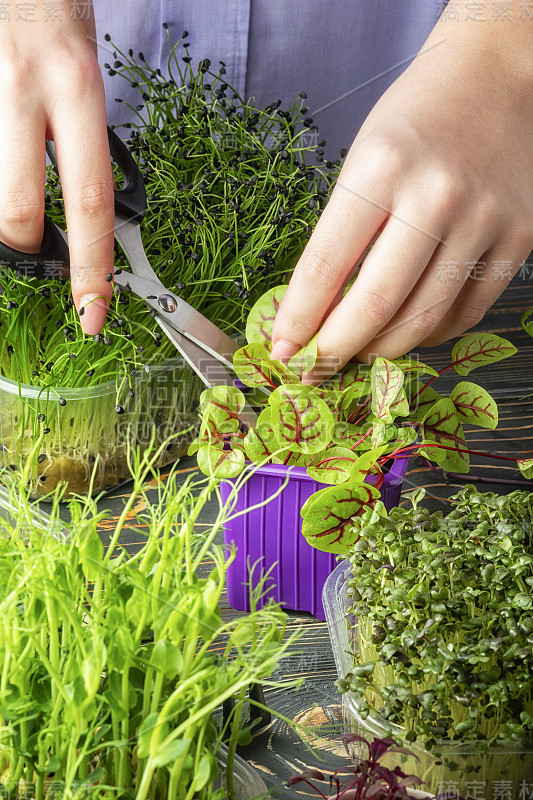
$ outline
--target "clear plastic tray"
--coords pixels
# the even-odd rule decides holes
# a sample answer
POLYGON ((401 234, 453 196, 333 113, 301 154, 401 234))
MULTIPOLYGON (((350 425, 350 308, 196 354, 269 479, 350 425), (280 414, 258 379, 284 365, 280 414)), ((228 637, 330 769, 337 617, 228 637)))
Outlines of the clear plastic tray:
MULTIPOLYGON (((234 787, 234 800, 254 800, 264 796, 267 792, 267 788, 264 782, 255 769, 250 765, 246 761, 236 754, 234 758, 233 769, 234 787)), ((227 761, 227 746, 221 745, 217 752, 217 760, 222 770, 221 774, 217 780, 215 788, 223 787, 226 788, 226 779, 225 772, 227 761)))
MULTIPOLYGON (((349 692, 342 696, 343 718, 349 730, 359 733, 369 739, 391 735, 404 746, 411 750, 417 758, 397 755, 390 756, 386 766, 392 768, 398 764, 408 773, 415 774, 425 780, 421 788, 432 793, 445 792, 465 797, 469 795, 480 800, 531 800, 533 796, 533 751, 513 743, 504 743, 491 746, 486 754, 479 754, 474 742, 457 743, 447 740, 439 742, 437 747, 429 754, 420 742, 410 743, 403 740, 404 729, 388 723, 376 713, 372 713, 363 721, 358 711, 360 700, 359 695, 349 692)), ((352 604, 347 593, 347 582, 353 575, 353 566, 345 560, 335 568, 324 585, 323 603, 338 674, 342 679, 352 670, 357 646, 356 619, 347 612, 352 604)), ((358 746, 354 752, 354 756, 361 756, 361 750, 358 746)))
MULTIPOLYGON (((32 503, 28 507, 27 511, 31 521, 31 526, 33 530, 37 530, 44 535, 51 536, 61 541, 67 541, 68 535, 66 531, 58 520, 54 520, 45 512, 32 503)), ((20 507, 13 503, 10 494, 4 488, 0 487, 0 524, 3 520, 11 525, 17 524, 20 516, 20 507)), ((24 536, 24 523, 19 529, 24 536)))
MULTIPOLYGON (((151 368, 149 373, 142 371, 133 378, 133 398, 126 381, 118 390, 114 380, 91 387, 77 388, 42 388, 18 383, 0 376, 0 466, 19 474, 30 459, 31 465, 30 477, 32 497, 40 497, 52 491, 60 480, 67 482, 69 494, 86 494, 91 490, 95 494, 129 479, 128 446, 147 448, 153 435, 159 444, 170 435, 197 425, 199 394, 205 386, 182 359, 177 358, 151 368), (117 413, 116 406, 123 407, 123 413, 117 413)), ((193 431, 175 439, 156 466, 164 466, 185 453, 195 435, 193 431)))

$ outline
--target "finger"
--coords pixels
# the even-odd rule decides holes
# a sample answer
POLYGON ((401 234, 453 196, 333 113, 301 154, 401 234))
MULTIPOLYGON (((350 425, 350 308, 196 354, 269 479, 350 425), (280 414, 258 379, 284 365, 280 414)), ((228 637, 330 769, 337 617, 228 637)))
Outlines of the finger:
POLYGON ((448 244, 438 247, 430 262, 417 283, 398 311, 387 325, 378 333, 376 337, 357 353, 358 358, 368 362, 379 355, 390 359, 399 357, 413 349, 436 330, 471 276, 474 280, 483 268, 479 261, 486 249, 488 236, 481 233, 475 239, 472 235, 466 246, 463 235, 451 236, 448 244))
POLYGON ((493 248, 483 255, 477 269, 472 272, 440 323, 421 343, 425 347, 440 344, 463 333, 480 322, 487 311, 494 303, 523 264, 531 249, 531 242, 518 250, 514 249, 511 253, 508 246, 493 248))
POLYGON ((388 214, 384 204, 369 200, 361 194, 346 189, 338 183, 295 269, 284 299, 276 316, 272 337, 274 358, 286 360, 312 338, 328 309, 342 290, 343 285, 388 214))
POLYGON ((73 300, 79 312, 83 330, 88 334, 98 333, 102 328, 113 288, 105 276, 113 272, 114 209, 113 180, 106 125, 103 86, 93 77, 92 91, 79 91, 79 101, 75 110, 66 105, 57 107, 51 121, 64 200, 69 243, 73 300))
POLYGON ((25 252, 39 252, 42 243, 44 219, 44 206, 46 117, 43 109, 39 105, 36 110, 32 103, 23 104, 11 94, 0 89, 0 106, 2 110, 2 123, 0 127, 0 151, 2 155, 0 167, 0 240, 12 248, 25 252), (32 108, 31 114, 27 109, 32 108))
POLYGON ((329 376, 334 365, 334 354, 338 357, 338 368, 366 346, 390 320, 417 283, 441 240, 440 223, 436 219, 426 227, 415 218, 408 208, 400 209, 388 221, 362 266, 356 281, 338 305, 328 316, 318 334, 318 346, 320 358, 312 375, 307 379, 315 383, 329 376))

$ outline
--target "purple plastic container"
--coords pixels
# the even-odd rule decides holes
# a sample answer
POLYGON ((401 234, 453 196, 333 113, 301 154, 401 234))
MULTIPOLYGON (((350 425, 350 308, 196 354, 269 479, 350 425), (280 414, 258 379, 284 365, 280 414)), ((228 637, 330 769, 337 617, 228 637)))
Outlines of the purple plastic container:
MULTIPOLYGON (((250 569, 254 567, 250 582, 255 586, 263 573, 270 571, 265 588, 269 589, 262 602, 272 598, 284 604, 285 609, 309 612, 320 619, 326 620, 322 602, 322 590, 325 581, 337 564, 335 555, 317 550, 307 543, 301 532, 302 520, 299 512, 307 498, 326 485, 313 480, 302 467, 291 467, 289 482, 280 495, 263 506, 241 515, 225 525, 224 536, 227 550, 234 541, 236 548, 236 558, 227 571, 227 598, 233 609, 250 611, 249 595, 250 569)), ((266 500, 278 491, 287 477, 287 466, 269 464, 255 470, 239 491, 234 512, 242 511, 266 500)), ((408 459, 402 458, 395 460, 381 487, 381 498, 388 511, 398 504, 408 459)), ((231 482, 225 481, 220 484, 222 499, 226 502, 233 487, 231 482)), ((377 478, 369 478, 367 482, 375 482, 377 478)))

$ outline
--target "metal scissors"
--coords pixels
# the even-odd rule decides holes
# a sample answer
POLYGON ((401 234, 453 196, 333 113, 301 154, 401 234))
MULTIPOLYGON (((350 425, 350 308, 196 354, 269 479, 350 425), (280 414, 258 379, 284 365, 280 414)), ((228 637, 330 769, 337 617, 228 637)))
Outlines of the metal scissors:
MULTIPOLYGON (((108 136, 111 156, 122 172, 124 181, 123 188, 115 190, 115 214, 114 235, 124 252, 133 272, 117 269, 114 273, 114 284, 126 292, 130 292, 143 300, 149 308, 155 312, 155 319, 188 363, 208 387, 219 385, 235 385, 231 373, 234 353, 240 348, 236 342, 174 292, 169 291, 159 279, 150 264, 143 248, 140 226, 146 210, 146 195, 142 174, 124 142, 108 126, 108 136)), ((25 264, 31 266, 31 274, 42 278, 51 262, 67 277, 70 270, 69 252, 66 234, 45 215, 43 239, 40 252, 29 254, 15 250, 0 242, 0 262, 19 269, 25 264)), ((257 415, 246 401, 240 419, 249 428, 257 423, 257 415)), ((54 144, 47 141, 47 152, 57 171, 57 163, 54 144)))

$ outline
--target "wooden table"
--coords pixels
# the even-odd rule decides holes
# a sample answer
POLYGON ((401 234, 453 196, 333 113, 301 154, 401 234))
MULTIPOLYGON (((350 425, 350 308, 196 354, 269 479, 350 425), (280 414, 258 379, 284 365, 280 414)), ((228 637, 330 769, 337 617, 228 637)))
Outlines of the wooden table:
MULTIPOLYGON (((289 613, 289 629, 303 626, 303 636, 299 645, 301 652, 286 660, 278 675, 283 681, 298 677, 303 680, 302 687, 266 692, 268 706, 304 726, 306 741, 316 749, 314 756, 288 725, 274 718, 270 724, 256 733, 252 744, 243 749, 242 755, 258 769, 269 787, 275 787, 272 796, 281 798, 315 796, 309 791, 284 788, 284 783, 292 773, 314 765, 327 773, 346 764, 346 752, 341 736, 344 731, 340 701, 333 682, 337 677, 326 624, 307 614, 289 613)), ((493 394, 499 405, 500 423, 497 431, 473 430, 466 436, 472 449, 524 457, 533 457, 533 341, 521 329, 520 318, 523 311, 533 305, 533 267, 528 267, 512 283, 478 329, 493 331, 511 340, 519 349, 519 354, 506 361, 475 371, 471 378, 493 394)), ((405 491, 421 485, 426 488, 428 502, 434 507, 447 508, 447 498, 476 475, 479 489, 506 493, 521 485, 533 485, 533 481, 525 483, 512 463, 474 457, 470 476, 460 481, 413 461, 404 482, 405 491)), ((451 348, 450 344, 422 352, 419 357, 437 369, 449 363, 451 348)), ((118 514, 128 490, 127 484, 103 500, 101 505, 118 514)), ((135 533, 125 531, 123 544, 133 551, 137 545, 135 533)), ((195 469, 193 458, 181 461, 181 474, 186 477, 195 469)), ((454 385, 456 378, 449 375, 440 389, 454 385)), ((225 603, 223 610, 224 615, 238 614, 225 603)), ((202 521, 209 522, 209 508, 202 521)), ((102 530, 103 539, 107 538, 107 530, 102 530)), ((106 528, 113 524, 111 520, 106 523, 106 528)))

